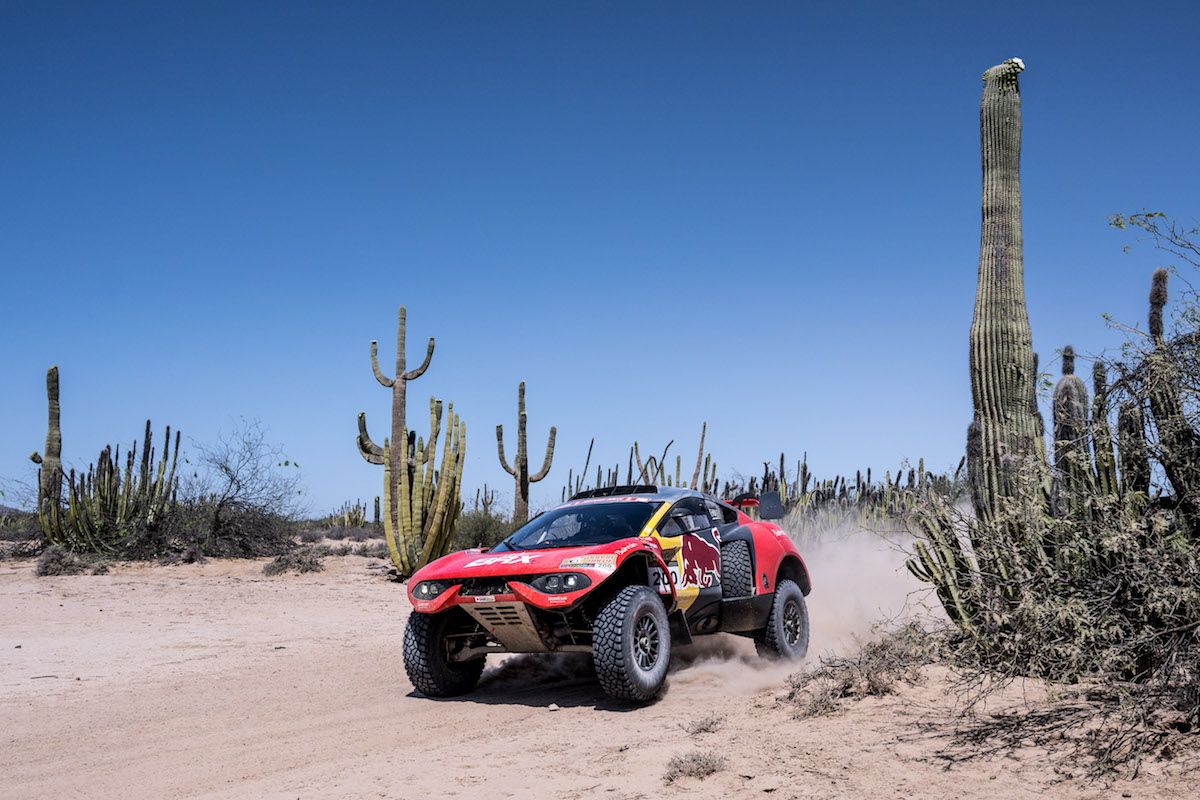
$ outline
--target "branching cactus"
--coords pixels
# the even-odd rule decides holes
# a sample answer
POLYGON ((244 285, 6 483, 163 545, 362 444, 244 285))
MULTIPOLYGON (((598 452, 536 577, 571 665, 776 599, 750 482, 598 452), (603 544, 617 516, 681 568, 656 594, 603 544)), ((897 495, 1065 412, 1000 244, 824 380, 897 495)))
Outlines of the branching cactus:
POLYGON ((518 421, 516 458, 512 466, 506 459, 504 450, 503 427, 500 423, 496 427, 497 449, 501 467, 515 479, 513 522, 520 523, 528 521, 529 507, 529 485, 543 480, 550 470, 554 454, 556 427, 551 426, 542 468, 536 474, 530 474, 528 460, 526 436, 525 382, 519 384, 518 399, 518 421))
POLYGON ((414 370, 406 370, 406 308, 401 306, 398 313, 397 348, 394 377, 389 378, 382 373, 377 359, 378 343, 371 341, 370 354, 372 371, 380 385, 392 391, 392 434, 380 447, 368 435, 365 413, 359 413, 357 443, 361 454, 368 463, 384 466, 383 526, 391 560, 402 575, 410 575, 425 564, 447 552, 453 527, 461 509, 461 481, 466 442, 465 425, 454 412, 452 403, 447 406, 447 427, 440 467, 437 463, 437 447, 444 409, 440 400, 430 397, 430 434, 427 442, 406 428, 406 383, 425 374, 436 346, 431 336, 423 362, 414 370))
POLYGON ((1036 372, 1023 281, 1023 255, 1020 182, 1021 110, 1018 76, 1025 66, 1015 57, 985 71, 980 113, 982 168, 982 224, 976 301, 969 339, 970 372, 975 425, 968 438, 976 512, 981 519, 992 517, 1001 498, 1015 494, 1014 478, 1027 472, 1017 468, 1026 460, 1038 460, 1038 428, 1029 400, 1035 395, 1036 372))

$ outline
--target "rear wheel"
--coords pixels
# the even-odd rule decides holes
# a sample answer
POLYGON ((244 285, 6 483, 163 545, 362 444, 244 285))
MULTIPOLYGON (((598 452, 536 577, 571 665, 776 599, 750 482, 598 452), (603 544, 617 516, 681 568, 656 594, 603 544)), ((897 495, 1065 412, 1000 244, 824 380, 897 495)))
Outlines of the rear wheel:
POLYGON ((809 642, 809 620, 805 598, 801 590, 793 581, 784 579, 778 583, 766 627, 755 636, 757 653, 762 657, 782 659, 800 659, 806 655, 809 642))
POLYGON ((446 697, 464 694, 473 690, 480 679, 485 663, 483 656, 466 661, 456 662, 450 660, 445 638, 445 631, 451 617, 450 612, 431 615, 414 612, 409 616, 404 635, 403 654, 405 669, 409 679, 417 690, 429 697, 446 697))
POLYGON ((658 595, 647 587, 635 585, 625 587, 601 609, 595 620, 593 642, 593 656, 598 679, 605 692, 619 700, 646 701, 656 696, 662 689, 670 659, 671 641, 668 618, 662 602, 658 595))

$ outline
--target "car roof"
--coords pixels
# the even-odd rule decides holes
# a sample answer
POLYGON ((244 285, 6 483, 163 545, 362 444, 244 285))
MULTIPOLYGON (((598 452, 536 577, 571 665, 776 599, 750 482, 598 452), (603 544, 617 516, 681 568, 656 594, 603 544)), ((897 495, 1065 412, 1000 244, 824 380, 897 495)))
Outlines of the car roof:
POLYGON ((640 499, 674 502, 682 498, 690 496, 722 502, 718 499, 697 490, 679 487, 662 487, 654 485, 622 485, 588 490, 577 493, 569 498, 570 501, 595 498, 636 496, 640 499))

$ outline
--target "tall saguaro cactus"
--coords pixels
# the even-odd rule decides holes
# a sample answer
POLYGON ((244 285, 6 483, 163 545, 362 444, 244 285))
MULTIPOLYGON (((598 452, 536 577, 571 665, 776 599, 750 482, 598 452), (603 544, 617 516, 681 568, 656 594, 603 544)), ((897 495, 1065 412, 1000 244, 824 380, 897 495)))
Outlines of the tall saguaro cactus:
POLYGON ((1021 462, 1039 458, 1037 419, 1030 409, 1030 398, 1035 392, 1036 371, 1023 282, 1023 257, 1020 184, 1021 110, 1018 77, 1025 64, 1015 57, 985 71, 980 110, 982 169, 982 218, 977 293, 969 340, 969 356, 974 416, 972 432, 968 439, 968 456, 976 490, 973 494, 976 511, 981 520, 992 517, 1001 498, 1017 493, 1013 484, 1021 462))
POLYGON ((434 337, 430 337, 424 361, 414 370, 406 370, 406 309, 402 305, 398 310, 397 347, 394 378, 385 376, 378 365, 378 342, 373 340, 370 345, 371 368, 380 385, 392 391, 392 434, 381 447, 371 439, 367 431, 365 413, 359 412, 357 443, 361 454, 368 463, 384 466, 383 523, 390 556, 398 571, 407 576, 447 551, 454 524, 461 509, 461 480, 465 447, 465 423, 454 413, 452 402, 447 409, 447 428, 440 469, 436 468, 437 444, 442 421, 442 402, 430 397, 430 434, 427 442, 406 428, 406 382, 419 378, 428 369, 435 347, 434 337))
POLYGON ((63 477, 61 455, 62 439, 60 421, 59 378, 58 366, 48 368, 46 379, 48 410, 48 423, 44 454, 33 453, 30 458, 40 466, 38 504, 39 519, 49 514, 57 515, 62 496, 62 483, 63 477))
POLYGON ((551 426, 543 466, 537 473, 530 475, 529 470, 526 436, 525 384, 523 380, 519 385, 518 400, 518 423, 516 459, 511 466, 505 456, 502 424, 496 425, 497 451, 502 468, 515 479, 514 505, 513 522, 524 523, 528 518, 529 484, 538 482, 546 477, 551 467, 554 451, 557 427, 551 426))

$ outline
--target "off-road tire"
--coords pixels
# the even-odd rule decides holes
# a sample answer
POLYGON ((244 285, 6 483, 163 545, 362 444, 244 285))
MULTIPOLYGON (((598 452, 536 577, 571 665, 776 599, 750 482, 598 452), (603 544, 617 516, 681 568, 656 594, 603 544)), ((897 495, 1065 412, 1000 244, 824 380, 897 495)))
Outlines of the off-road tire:
POLYGON ((659 595, 646 586, 632 585, 624 588, 601 609, 595 620, 593 640, 593 657, 598 680, 606 693, 617 699, 633 701, 647 701, 658 695, 664 684, 671 653, 671 639, 668 616, 659 595), (654 649, 653 661, 646 650, 652 645, 654 649))
POLYGON ((459 662, 452 662, 448 660, 443 642, 444 631, 451 615, 447 613, 430 615, 414 612, 408 618, 403 641, 403 655, 405 670, 410 681, 417 690, 428 697, 448 697, 468 693, 476 687, 485 666, 485 657, 459 662))
POLYGON ((754 580, 750 544, 744 540, 735 540, 723 544, 721 548, 721 580, 722 596, 726 599, 747 597, 753 594, 754 580))
POLYGON ((760 656, 766 658, 793 660, 802 659, 807 653, 809 642, 809 618, 804 595, 796 583, 786 578, 778 583, 766 627, 755 636, 756 649, 760 656))

